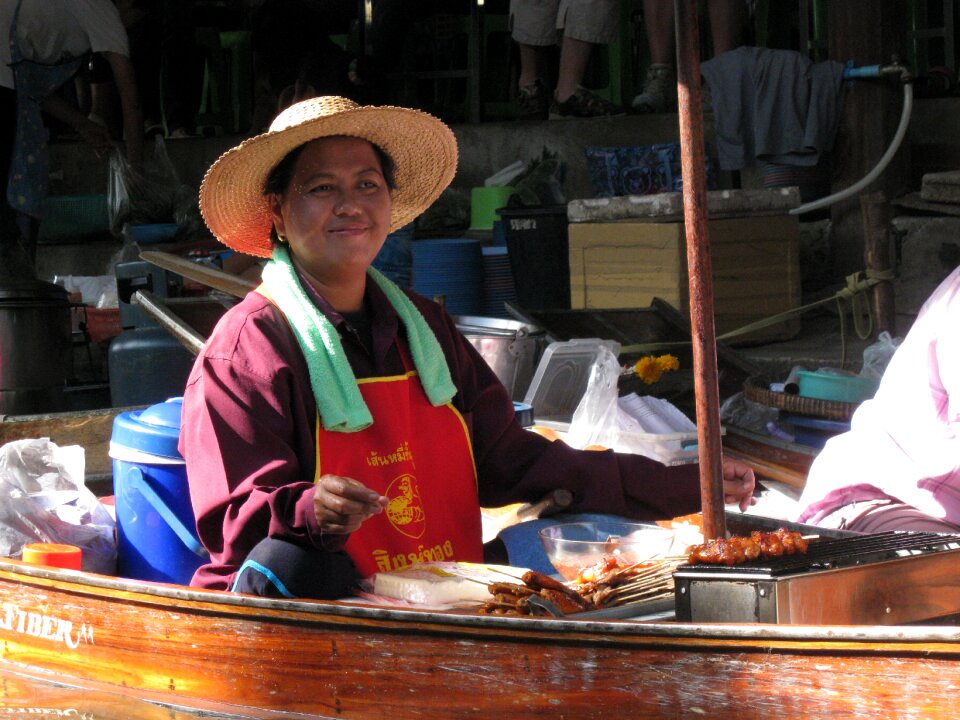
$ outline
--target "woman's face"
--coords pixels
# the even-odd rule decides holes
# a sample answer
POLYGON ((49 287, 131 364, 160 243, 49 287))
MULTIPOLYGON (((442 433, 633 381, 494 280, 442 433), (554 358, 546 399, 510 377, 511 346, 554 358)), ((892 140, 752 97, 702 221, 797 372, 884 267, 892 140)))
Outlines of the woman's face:
POLYGON ((286 239, 299 266, 313 278, 325 284, 334 284, 339 280, 364 274, 381 248, 389 231, 392 202, 380 161, 371 144, 360 138, 337 136, 315 140, 306 145, 296 161, 290 182, 283 195, 273 195, 271 201, 274 223, 279 235, 286 239))

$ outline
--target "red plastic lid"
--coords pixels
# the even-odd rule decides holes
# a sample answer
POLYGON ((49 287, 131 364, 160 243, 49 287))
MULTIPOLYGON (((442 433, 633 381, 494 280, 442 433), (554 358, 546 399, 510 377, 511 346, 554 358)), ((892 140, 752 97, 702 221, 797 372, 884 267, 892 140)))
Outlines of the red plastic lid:
POLYGON ((72 545, 52 543, 34 543, 24 545, 22 552, 22 560, 27 563, 79 570, 81 566, 82 553, 81 548, 72 545))

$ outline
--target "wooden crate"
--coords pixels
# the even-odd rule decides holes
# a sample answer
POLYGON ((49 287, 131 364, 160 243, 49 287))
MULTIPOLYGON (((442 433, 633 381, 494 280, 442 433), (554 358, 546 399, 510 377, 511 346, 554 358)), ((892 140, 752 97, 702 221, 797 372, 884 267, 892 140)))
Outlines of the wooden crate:
MULTIPOLYGON (((617 221, 613 222, 570 223, 569 230, 571 308, 624 308, 648 306, 655 296, 661 298, 685 313, 690 312, 684 224, 680 222, 617 221)), ((722 334, 761 319, 799 306, 801 302, 799 259, 799 226, 796 216, 784 215, 714 219, 709 220, 716 331, 722 334)), ((795 319, 753 332, 736 340, 761 341, 791 339, 800 331, 800 319, 795 319)))

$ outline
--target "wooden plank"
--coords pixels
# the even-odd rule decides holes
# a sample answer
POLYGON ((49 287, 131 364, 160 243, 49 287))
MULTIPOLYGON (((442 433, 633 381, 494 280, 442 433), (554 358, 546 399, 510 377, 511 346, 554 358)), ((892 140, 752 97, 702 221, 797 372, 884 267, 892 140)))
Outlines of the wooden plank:
POLYGON ((109 445, 114 419, 118 414, 143 408, 139 407, 110 408, 77 412, 11 416, 0 416, 0 445, 17 440, 47 438, 59 446, 81 445, 85 450, 85 474, 89 485, 96 494, 99 488, 90 485, 112 476, 112 462, 109 456, 109 445))
MULTIPOLYGON (((632 222, 628 223, 582 223, 569 226, 571 305, 575 308, 606 308, 643 307, 658 297, 689 313, 689 288, 683 223, 632 222)), ((765 217, 714 219, 709 221, 715 321, 717 332, 726 333, 766 317, 798 307, 802 302, 799 262, 799 226, 796 217, 782 215, 765 217)), ((749 334, 750 341, 791 339, 800 331, 800 319, 796 318, 749 334)))
POLYGON ((800 488, 805 487, 807 474, 795 471, 787 467, 775 464, 767 459, 734 449, 724 441, 724 455, 729 458, 742 461, 753 469, 758 480, 765 479, 784 483, 793 487, 800 488))
POLYGON ((818 452, 815 448, 780 441, 773 438, 764 438, 739 428, 728 426, 723 441, 724 452, 728 455, 742 460, 751 466, 759 477, 786 483, 794 487, 801 488, 805 486, 810 467, 818 452))
MULTIPOLYGON (((571 223, 592 222, 615 222, 641 219, 656 222, 674 222, 683 218, 683 197, 679 191, 640 196, 636 195, 605 198, 575 199, 568 202, 568 218, 571 223)), ((799 190, 794 187, 771 189, 752 189, 708 191, 706 195, 710 218, 769 215, 782 214, 800 205, 799 190)))

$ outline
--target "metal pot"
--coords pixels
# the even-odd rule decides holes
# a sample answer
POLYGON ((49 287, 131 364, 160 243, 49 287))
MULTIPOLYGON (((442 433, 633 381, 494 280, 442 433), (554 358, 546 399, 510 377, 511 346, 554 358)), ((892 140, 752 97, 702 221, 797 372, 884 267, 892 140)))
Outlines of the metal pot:
POLYGON ((0 280, 0 381, 0 414, 24 414, 57 411, 65 408, 65 389, 72 372, 72 350, 70 305, 66 291, 57 285, 27 278, 7 278, 0 280))
POLYGON ((514 401, 522 401, 531 382, 545 344, 545 331, 536 326, 507 319, 471 316, 456 316, 455 321, 458 329, 481 355, 507 389, 514 401))

